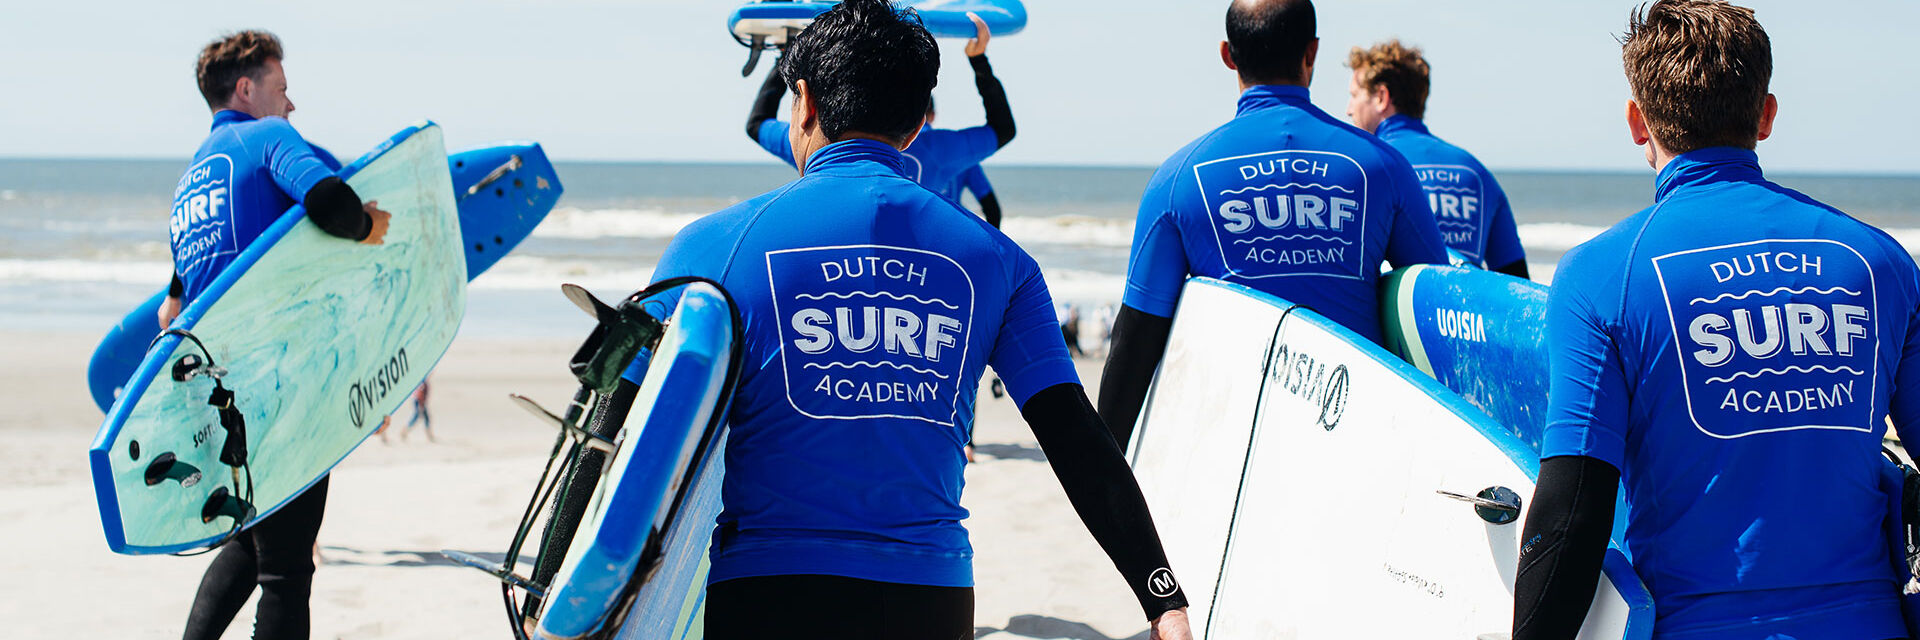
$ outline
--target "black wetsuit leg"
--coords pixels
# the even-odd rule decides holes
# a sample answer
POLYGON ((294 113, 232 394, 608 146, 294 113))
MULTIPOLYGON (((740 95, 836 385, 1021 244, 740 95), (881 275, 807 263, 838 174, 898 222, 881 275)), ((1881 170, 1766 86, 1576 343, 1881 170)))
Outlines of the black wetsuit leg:
POLYGON ((782 575, 733 579, 709 585, 706 600, 705 637, 711 640, 759 640, 770 638, 793 640, 967 640, 973 638, 974 593, 971 588, 941 587, 881 582, 829 575, 782 575))
POLYGON ((204 575, 183 637, 187 640, 216 640, 222 636, 257 584, 262 593, 257 607, 254 637, 261 639, 304 639, 310 636, 311 619, 309 605, 314 568, 312 552, 323 517, 329 478, 324 478, 278 511, 258 523, 219 553, 204 575))

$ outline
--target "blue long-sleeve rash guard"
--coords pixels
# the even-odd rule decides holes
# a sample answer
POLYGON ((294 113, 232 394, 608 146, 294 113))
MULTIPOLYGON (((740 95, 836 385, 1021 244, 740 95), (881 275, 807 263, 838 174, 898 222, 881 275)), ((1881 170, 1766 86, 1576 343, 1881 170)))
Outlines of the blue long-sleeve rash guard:
POLYGON ((909 180, 907 158, 889 146, 864 139, 831 144, 813 154, 803 178, 691 224, 671 241, 654 279, 694 275, 720 280, 741 307, 746 326, 746 364, 731 411, 722 512, 713 544, 711 581, 766 575, 821 574, 935 586, 972 586, 971 555, 960 499, 974 396, 984 367, 992 364, 1019 405, 1048 386, 1079 382, 1057 325, 1050 296, 1036 262, 1004 235, 976 217, 909 180))
POLYGON ((193 161, 176 188, 171 219, 170 243, 175 269, 184 286, 183 302, 198 296, 255 238, 325 178, 333 177, 341 165, 330 153, 305 141, 286 119, 277 116, 259 119, 238 111, 224 109, 215 114, 211 133, 194 155, 193 161))
POLYGON ((1470 153, 1431 134, 1423 121, 1403 115, 1395 115, 1382 122, 1376 130, 1377 135, 1404 155, 1413 167, 1438 228, 1448 246, 1489 268, 1498 268, 1526 259, 1513 214, 1506 195, 1493 175, 1470 153))
POLYGON ((1135 228, 1123 304, 1149 314, 1170 318, 1188 275, 1207 276, 1244 284, 1307 306, 1377 343, 1381 338, 1376 287, 1383 258, 1397 267, 1418 263, 1447 264, 1446 250, 1412 169, 1401 154, 1374 136, 1332 118, 1309 102, 1307 88, 1295 86, 1256 86, 1242 93, 1237 117, 1174 154, 1153 176, 1143 197, 1135 228))
MULTIPOLYGON (((904 176, 956 203, 960 201, 963 175, 1000 149, 993 127, 982 125, 963 129, 939 129, 923 126, 912 144, 902 155, 904 176)), ((761 147, 790 166, 796 166, 789 138, 790 124, 776 119, 770 119, 761 123, 756 140, 761 147)))
POLYGON ((1588 456, 1620 469, 1629 507, 1626 543, 1636 569, 1655 597, 1656 638, 1904 638, 1884 522, 1890 503, 1881 486, 1880 445, 1888 416, 1910 446, 1920 417, 1920 274, 1908 252, 1886 234, 1807 197, 1765 180, 1753 151, 1723 147, 1693 151, 1671 161, 1659 174, 1656 204, 1570 252, 1560 261, 1549 303, 1548 340, 1552 375, 1542 457, 1588 456))

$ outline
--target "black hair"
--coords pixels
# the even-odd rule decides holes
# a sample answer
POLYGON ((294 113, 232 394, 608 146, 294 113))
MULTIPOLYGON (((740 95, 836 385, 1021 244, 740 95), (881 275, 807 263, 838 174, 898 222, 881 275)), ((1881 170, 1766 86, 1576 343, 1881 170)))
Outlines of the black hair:
POLYGON ((1311 0, 1237 0, 1230 5, 1226 18, 1226 28, 1229 53, 1242 79, 1250 84, 1297 83, 1303 81, 1301 69, 1309 47, 1317 37, 1316 15, 1311 0))
POLYGON ((813 23, 792 39, 778 69, 790 90, 797 91, 797 82, 807 80, 823 134, 834 141, 850 131, 903 140, 921 127, 938 77, 939 50, 914 11, 896 11, 888 0, 846 0, 818 17, 813 23))

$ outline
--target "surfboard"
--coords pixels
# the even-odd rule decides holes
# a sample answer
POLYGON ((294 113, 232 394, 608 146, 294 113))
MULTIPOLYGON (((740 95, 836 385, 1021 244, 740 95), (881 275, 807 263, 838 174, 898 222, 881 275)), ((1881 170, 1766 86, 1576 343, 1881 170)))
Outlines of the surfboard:
MULTIPOLYGON (((521 141, 500 143, 454 153, 447 158, 460 214, 460 225, 469 281, 488 269, 525 239, 557 203, 564 189, 539 143, 521 141)), ((105 412, 136 371, 161 328, 157 321, 157 311, 168 293, 163 287, 134 309, 109 331, 95 350, 88 368, 88 388, 97 406, 105 412)))
POLYGON ((1383 331, 1387 348, 1493 418, 1537 452, 1545 419, 1548 378, 1545 344, 1545 322, 1548 288, 1527 280, 1480 269, 1418 265, 1389 273, 1380 286, 1383 331))
POLYGON ((595 636, 607 626, 636 581, 644 583, 661 575, 652 571, 663 552, 704 553, 705 542, 677 546, 672 533, 683 529, 708 534, 716 516, 688 509, 681 491, 700 471, 719 440, 716 406, 727 387, 734 335, 731 306, 718 289, 702 282, 687 285, 649 364, 617 440, 618 447, 575 534, 565 560, 547 590, 546 607, 537 624, 538 638, 565 640, 595 636), (688 527, 680 527, 684 518, 694 518, 688 527))
POLYGON ((90 467, 106 540, 114 553, 165 553, 207 546, 274 512, 328 472, 410 395, 450 345, 465 309, 467 271, 441 130, 430 122, 404 129, 341 172, 355 191, 393 214, 383 245, 366 246, 324 234, 295 206, 270 226, 180 315, 171 328, 191 332, 195 341, 170 332, 159 339, 110 410, 89 451, 90 467), (230 433, 211 400, 217 384, 233 393, 231 407, 244 417, 245 465, 231 466, 220 461, 230 433))
MULTIPOLYGON (((969 12, 976 13, 987 24, 991 34, 996 37, 1017 34, 1025 28, 1027 20, 1026 10, 1020 0, 895 0, 896 7, 914 9, 929 32, 937 38, 974 38, 977 29, 965 15, 969 12)), ((815 17, 837 5, 838 1, 804 0, 788 2, 775 0, 748 3, 736 9, 728 19, 728 30, 741 45, 754 47, 757 38, 758 48, 771 48, 785 45, 790 33, 796 33, 808 26, 815 17)))
MULTIPOLYGON (((1314 312, 1239 285, 1197 278, 1187 282, 1164 356, 1129 447, 1132 465, 1152 508, 1172 564, 1192 603, 1189 614, 1201 638, 1480 637, 1508 632, 1520 532, 1538 469, 1537 455, 1528 445, 1422 372, 1314 312)), ((1651 597, 1618 550, 1609 549, 1599 589, 1580 638, 1648 638, 1653 622, 1651 597)))

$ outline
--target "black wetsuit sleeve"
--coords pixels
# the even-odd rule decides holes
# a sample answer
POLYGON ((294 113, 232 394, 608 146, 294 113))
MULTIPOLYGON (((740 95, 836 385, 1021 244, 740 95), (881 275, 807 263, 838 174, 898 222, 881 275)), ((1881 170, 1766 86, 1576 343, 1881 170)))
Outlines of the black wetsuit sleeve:
POLYGON ((1123 304, 1116 317, 1111 336, 1112 348, 1103 371, 1099 393, 1099 414, 1110 431, 1117 446, 1126 447, 1150 386, 1154 372, 1161 361, 1171 329, 1172 319, 1147 313, 1123 304))
POLYGON ((1596 591, 1612 525, 1619 480, 1619 470, 1602 460, 1584 456, 1559 456, 1543 460, 1532 504, 1522 532, 1515 590, 1513 640, 1561 639, 1574 637, 1585 620, 1596 591))
POLYGON ((1144 497, 1119 448, 1113 444, 1080 384, 1060 383, 1033 395, 1021 409, 1067 496, 1086 527, 1124 577, 1149 621, 1158 618, 1163 612, 1187 606, 1186 598, 1173 578, 1166 555, 1144 497))
POLYGON ((336 177, 328 177, 319 182, 307 192, 303 202, 308 218, 329 235, 357 241, 366 239, 371 232, 373 224, 371 216, 364 210, 360 197, 343 181, 336 177))
POLYGON ((982 214, 989 224, 995 228, 1000 228, 1002 219, 1002 211, 996 195, 991 192, 977 198, 982 210, 982 214))
POLYGON ((173 274, 168 290, 168 297, 177 299, 184 297, 184 284, 177 272, 173 274))
POLYGON ((780 65, 775 64, 760 88, 753 102, 746 124, 747 136, 758 144, 761 125, 766 121, 776 118, 779 105, 786 91, 786 85, 778 70, 780 65))
POLYGON ((994 130, 999 147, 1003 147, 1015 137, 1016 128, 1007 97, 1002 85, 993 74, 985 54, 967 58, 975 73, 976 86, 982 98, 986 119, 986 124, 994 130))
POLYGON ((1520 259, 1505 265, 1494 268, 1491 270, 1524 279, 1530 279, 1527 263, 1525 259, 1520 259))

